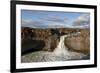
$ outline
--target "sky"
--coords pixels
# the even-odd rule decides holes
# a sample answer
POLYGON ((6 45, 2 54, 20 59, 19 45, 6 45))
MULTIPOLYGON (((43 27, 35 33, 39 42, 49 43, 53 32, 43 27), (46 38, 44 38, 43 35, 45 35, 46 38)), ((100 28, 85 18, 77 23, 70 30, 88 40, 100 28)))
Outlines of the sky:
POLYGON ((74 27, 78 28, 76 27, 81 28, 87 28, 88 27, 89 29, 90 23, 90 14, 88 13, 84 13, 80 12, 82 13, 76 12, 67 12, 53 11, 46 11, 32 10, 21 10, 21 26, 24 27, 39 28, 76 28, 74 27))

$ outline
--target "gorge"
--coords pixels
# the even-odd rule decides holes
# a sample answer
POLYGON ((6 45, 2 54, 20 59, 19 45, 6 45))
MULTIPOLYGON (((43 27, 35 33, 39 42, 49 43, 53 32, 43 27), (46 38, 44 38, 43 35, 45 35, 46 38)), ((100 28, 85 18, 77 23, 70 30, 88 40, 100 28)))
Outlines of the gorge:
POLYGON ((23 63, 30 62, 42 62, 55 61, 59 61, 76 60, 89 59, 90 50, 89 43, 89 29, 66 29, 62 28, 56 29, 37 29, 23 28, 22 31, 22 50, 21 48, 22 53, 21 62, 25 62, 23 63))

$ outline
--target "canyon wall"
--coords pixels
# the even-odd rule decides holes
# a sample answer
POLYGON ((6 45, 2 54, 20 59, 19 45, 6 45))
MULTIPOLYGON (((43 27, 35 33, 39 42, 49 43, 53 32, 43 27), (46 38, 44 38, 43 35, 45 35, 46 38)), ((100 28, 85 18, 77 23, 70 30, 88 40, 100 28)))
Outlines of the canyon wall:
POLYGON ((54 28, 42 29, 36 28, 38 29, 34 28, 22 27, 21 32, 22 45, 22 49, 23 49, 27 48, 25 49, 33 48, 34 50, 39 48, 39 50, 49 51, 53 51, 57 46, 59 42, 60 38, 60 36, 69 34, 70 33, 76 32, 80 32, 82 33, 78 36, 71 36, 67 38, 66 37, 64 42, 66 47, 70 49, 68 50, 74 51, 86 53, 89 53, 90 49, 90 34, 89 29, 82 29, 66 28, 54 28))

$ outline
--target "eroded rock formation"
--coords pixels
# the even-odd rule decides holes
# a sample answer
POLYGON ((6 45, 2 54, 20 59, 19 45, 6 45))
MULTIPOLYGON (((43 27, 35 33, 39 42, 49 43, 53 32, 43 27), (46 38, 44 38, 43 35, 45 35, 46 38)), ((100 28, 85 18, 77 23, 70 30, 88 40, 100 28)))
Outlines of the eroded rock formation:
POLYGON ((77 29, 61 28, 56 28, 52 29, 54 28, 50 29, 52 28, 44 29, 38 29, 32 28, 22 27, 21 35, 22 41, 22 50, 28 49, 26 51, 29 49, 37 50, 52 51, 56 48, 59 42, 60 38, 60 36, 69 34, 71 33, 80 31, 81 33, 81 35, 79 36, 73 36, 66 38, 65 37, 65 41, 64 42, 66 47, 70 49, 68 50, 72 50, 85 53, 89 53, 90 49, 90 36, 89 29, 77 29))

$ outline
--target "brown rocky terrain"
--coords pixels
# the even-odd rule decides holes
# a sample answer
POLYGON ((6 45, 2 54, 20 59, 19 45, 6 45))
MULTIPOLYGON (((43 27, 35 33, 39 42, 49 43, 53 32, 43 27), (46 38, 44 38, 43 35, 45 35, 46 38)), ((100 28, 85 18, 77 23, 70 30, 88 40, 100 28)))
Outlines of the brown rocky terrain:
POLYGON ((78 29, 74 28, 76 29, 72 28, 55 28, 41 29, 37 28, 37 29, 34 28, 22 27, 21 31, 22 45, 22 52, 23 54, 28 52, 29 50, 29 52, 42 50, 45 51, 53 51, 57 46, 59 42, 60 38, 60 36, 70 34, 68 33, 78 32, 78 31, 82 33, 78 36, 72 36, 65 38, 65 41, 64 42, 66 47, 70 49, 68 50, 80 52, 84 53, 89 54, 90 48, 90 34, 89 29, 78 29))
POLYGON ((84 52, 82 53, 89 54, 90 52, 90 34, 89 29, 82 29, 80 30, 81 34, 78 36, 76 36, 72 37, 74 36, 65 38, 65 43, 66 47, 67 47, 71 50, 79 52, 84 52))

